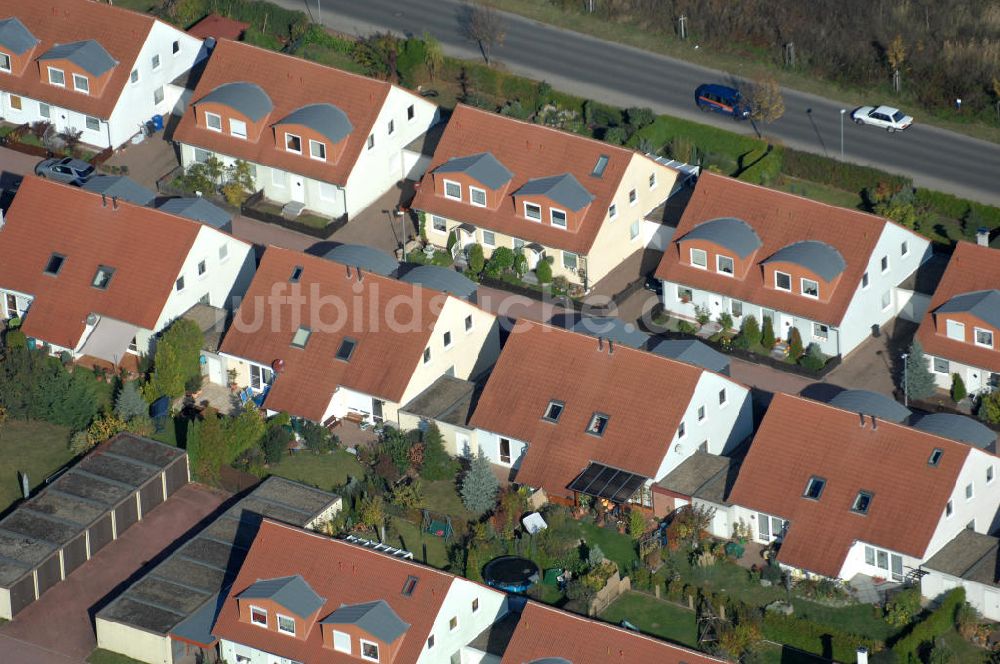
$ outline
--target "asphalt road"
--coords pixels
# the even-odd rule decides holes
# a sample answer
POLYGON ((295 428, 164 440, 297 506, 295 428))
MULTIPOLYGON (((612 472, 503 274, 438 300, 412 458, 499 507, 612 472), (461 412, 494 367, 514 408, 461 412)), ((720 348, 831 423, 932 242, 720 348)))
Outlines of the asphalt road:
MULTIPOLYGON (((511 71, 547 81, 559 90, 621 106, 637 105, 752 135, 754 127, 716 115, 700 113, 693 103, 693 90, 703 82, 732 82, 738 79, 725 73, 507 14, 506 42, 492 54, 511 71)), ((1000 204, 1000 146, 919 123, 900 135, 868 127, 856 126, 850 122, 851 105, 785 89, 785 117, 762 129, 765 135, 791 147, 839 158, 841 151, 841 108, 848 110, 843 125, 844 156, 848 160, 911 176, 915 183, 988 203, 1000 204)), ((331 28, 359 35, 386 29, 405 35, 419 35, 426 31, 435 36, 449 55, 471 58, 481 57, 477 48, 460 35, 457 17, 461 3, 457 0, 271 0, 288 8, 305 10, 331 28)))

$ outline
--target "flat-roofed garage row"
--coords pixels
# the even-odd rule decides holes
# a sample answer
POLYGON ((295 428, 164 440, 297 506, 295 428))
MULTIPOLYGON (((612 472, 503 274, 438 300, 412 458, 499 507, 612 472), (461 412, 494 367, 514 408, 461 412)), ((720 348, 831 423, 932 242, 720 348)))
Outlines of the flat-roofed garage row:
POLYGON ((24 502, 0 522, 0 617, 9 620, 53 586, 61 581, 190 480, 186 453, 179 449, 125 432, 104 443, 35 496, 24 502))

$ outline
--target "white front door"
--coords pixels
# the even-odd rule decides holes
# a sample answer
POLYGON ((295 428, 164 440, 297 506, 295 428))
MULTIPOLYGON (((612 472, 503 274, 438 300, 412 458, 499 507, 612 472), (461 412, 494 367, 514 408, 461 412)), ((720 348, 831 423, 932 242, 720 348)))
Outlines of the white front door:
POLYGON ((983 388, 983 372, 975 368, 969 368, 965 380, 966 391, 970 394, 976 393, 983 388))
POLYGON ((989 588, 984 588, 984 598, 982 610, 983 616, 990 620, 1000 620, 1000 591, 989 588))
POLYGON ((794 318, 786 314, 779 314, 780 325, 779 329, 775 330, 776 336, 779 337, 787 342, 790 330, 794 323, 794 318))
POLYGON ((219 385, 225 385, 222 368, 222 364, 220 358, 209 356, 207 356, 207 374, 209 382, 219 385))
POLYGON ((304 179, 300 176, 292 174, 289 174, 290 199, 301 203, 305 203, 305 194, 304 179))

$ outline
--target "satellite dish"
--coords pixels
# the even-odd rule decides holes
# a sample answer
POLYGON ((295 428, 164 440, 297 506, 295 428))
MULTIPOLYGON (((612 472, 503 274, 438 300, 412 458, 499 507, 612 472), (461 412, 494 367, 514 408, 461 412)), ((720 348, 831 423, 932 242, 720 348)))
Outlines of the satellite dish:
POLYGON ((95 326, 99 320, 99 316, 95 313, 89 313, 86 319, 86 324, 89 326, 95 326))
POLYGON ((276 373, 280 373, 284 368, 284 363, 283 359, 276 359, 272 362, 271 369, 276 373))

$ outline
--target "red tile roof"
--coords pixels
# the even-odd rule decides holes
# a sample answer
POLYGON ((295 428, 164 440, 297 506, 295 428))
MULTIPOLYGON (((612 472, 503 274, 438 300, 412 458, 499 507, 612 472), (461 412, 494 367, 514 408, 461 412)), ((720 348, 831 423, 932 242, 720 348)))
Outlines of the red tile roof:
POLYGON ((300 662, 327 662, 334 664, 360 661, 357 657, 336 652, 323 646, 320 625, 313 624, 305 639, 283 635, 239 620, 236 596, 258 580, 300 575, 325 602, 318 612, 318 620, 323 619, 342 605, 384 600, 409 627, 394 661, 413 662, 417 660, 454 578, 450 574, 295 527, 264 519, 216 620, 212 633, 218 637, 300 662), (401 591, 409 576, 417 576, 418 582, 409 596, 403 596, 401 591))
POLYGON ((246 44, 223 39, 219 41, 193 94, 192 103, 196 104, 218 86, 236 81, 253 83, 261 87, 271 99, 273 107, 261 136, 257 142, 244 140, 198 126, 193 113, 184 113, 174 136, 176 141, 242 159, 344 186, 363 148, 391 87, 389 83, 354 74, 246 44), (340 159, 334 164, 291 153, 277 147, 270 126, 304 106, 317 103, 331 103, 345 113, 353 127, 340 159))
POLYGON ((433 161, 412 204, 413 208, 544 245, 583 254, 589 253, 628 165, 636 153, 610 144, 544 126, 517 120, 459 104, 450 118, 434 154, 433 161), (506 191, 506 196, 497 211, 447 199, 435 194, 430 174, 449 159, 470 156, 488 151, 514 175, 506 191), (578 231, 574 233, 545 224, 533 223, 517 215, 512 195, 529 180, 560 175, 569 172, 594 198, 578 231), (592 177, 591 173, 600 155, 607 155, 609 159, 603 178, 592 177))
POLYGON ((0 89, 108 120, 115 107, 155 19, 149 15, 90 0, 0 0, 0 18, 17 17, 40 43, 35 47, 32 58, 37 58, 55 45, 94 39, 118 62, 101 96, 92 96, 42 82, 38 69, 33 60, 20 75, 0 74, 0 89))
POLYGON ((562 658, 574 663, 629 664, 715 664, 726 661, 705 654, 604 623, 529 601, 525 607, 500 664, 526 664, 544 658, 562 658))
POLYGON ((8 212, 5 225, 0 230, 0 286, 34 296, 22 328, 27 335, 67 348, 75 348, 84 330, 86 315, 93 313, 153 330, 186 258, 200 230, 200 224, 156 210, 119 201, 115 210, 109 197, 104 207, 100 194, 30 176, 25 178, 8 212), (107 290, 96 289, 90 285, 100 264, 116 269, 107 290), (43 273, 53 252, 66 257, 57 277, 43 273))
POLYGON ((221 39, 227 39, 237 41, 242 39, 244 32, 249 28, 251 24, 224 17, 213 13, 203 18, 186 31, 189 35, 202 39, 210 38, 221 39))
POLYGON ((529 446, 517 475, 517 483, 544 488, 552 495, 572 495, 566 487, 592 461, 652 478, 660 466, 703 372, 700 368, 617 344, 610 355, 606 341, 601 351, 596 338, 537 323, 521 320, 510 334, 473 414, 470 425, 527 442, 529 446), (611 416, 601 438, 585 432, 595 411, 611 416), (557 424, 542 419, 551 399, 566 404, 557 424))
POLYGON ((225 336, 221 352, 267 366, 280 358, 285 366, 276 378, 265 403, 268 408, 315 420, 321 420, 338 385, 398 403, 418 365, 440 311, 449 296, 365 271, 360 284, 352 267, 349 279, 346 266, 326 259, 272 246, 267 249, 233 324, 225 336), (335 359, 344 337, 354 338, 358 343, 348 363, 335 359), (292 336, 301 325, 313 330, 304 349, 291 346, 292 336), (303 267, 298 285, 288 283, 295 266, 303 267), (287 300, 288 296, 301 297, 302 307, 293 306, 297 299, 287 300))
POLYGON ((866 269, 869 259, 887 221, 873 215, 813 201, 706 171, 700 175, 696 187, 673 236, 674 242, 667 248, 655 274, 658 278, 700 289, 706 290, 833 325, 840 323, 866 269), (756 255, 758 263, 783 248, 796 242, 810 240, 825 242, 839 251, 847 265, 837 287, 828 302, 823 302, 765 287, 758 268, 751 268, 745 280, 736 279, 681 263, 678 241, 699 224, 712 219, 734 217, 749 223, 763 242, 756 255))
POLYGON ((945 335, 936 333, 933 312, 953 297, 963 293, 1000 288, 1000 250, 990 248, 967 242, 959 242, 937 287, 916 336, 927 353, 959 362, 966 365, 1000 373, 1000 352, 950 339, 945 335))
POLYGON ((778 393, 771 403, 748 452, 729 497, 730 503, 788 520, 790 524, 779 552, 779 562, 827 576, 837 578, 850 547, 859 540, 918 558, 922 557, 941 518, 969 451, 967 445, 882 420, 873 431, 870 417, 862 428, 858 414, 799 397, 778 393), (861 489, 874 494, 867 516, 852 512, 853 502, 861 489), (803 498, 808 482, 813 475, 827 480, 819 500, 803 498), (935 447, 944 451, 936 468, 927 463, 935 447))

